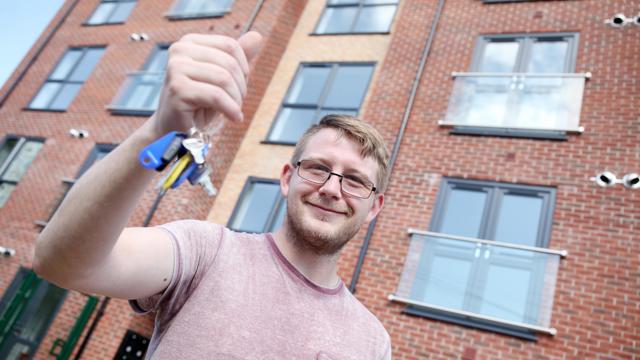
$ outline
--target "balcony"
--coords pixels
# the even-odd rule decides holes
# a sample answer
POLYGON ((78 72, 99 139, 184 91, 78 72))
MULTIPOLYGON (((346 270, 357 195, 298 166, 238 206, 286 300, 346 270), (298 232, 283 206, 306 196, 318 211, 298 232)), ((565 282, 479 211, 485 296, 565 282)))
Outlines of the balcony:
POLYGON ((530 331, 555 335, 557 331, 550 326, 556 279, 560 258, 565 256, 567 252, 494 241, 475 239, 410 229, 411 240, 407 257, 397 291, 389 296, 390 300, 451 316, 523 331, 530 331))
POLYGON ((470 128, 487 128, 537 132, 583 132, 584 128, 579 125, 585 79, 591 77, 590 73, 578 74, 490 73, 452 73, 455 81, 452 95, 448 107, 445 119, 440 121, 440 125, 470 128))
POLYGON ((158 103, 164 79, 165 72, 134 72, 128 74, 127 78, 121 87, 112 103, 106 108, 114 114, 121 115, 134 115, 149 116, 156 110, 158 103))

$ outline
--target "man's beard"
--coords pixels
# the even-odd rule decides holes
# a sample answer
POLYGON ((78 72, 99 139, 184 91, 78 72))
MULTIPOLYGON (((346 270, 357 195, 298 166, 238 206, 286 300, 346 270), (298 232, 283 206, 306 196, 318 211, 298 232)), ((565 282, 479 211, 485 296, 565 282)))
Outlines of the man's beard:
MULTIPOLYGON (((304 220, 302 215, 303 211, 300 207, 305 206, 299 203, 294 205, 288 203, 285 219, 287 232, 287 235, 294 245, 301 249, 308 250, 317 255, 335 255, 343 248, 346 243, 356 235, 360 228, 361 223, 352 218, 337 229, 330 232, 322 232, 312 228, 304 220)), ((287 201, 293 202, 294 200, 288 197, 287 201)), ((328 223, 327 226, 332 226, 328 223)))

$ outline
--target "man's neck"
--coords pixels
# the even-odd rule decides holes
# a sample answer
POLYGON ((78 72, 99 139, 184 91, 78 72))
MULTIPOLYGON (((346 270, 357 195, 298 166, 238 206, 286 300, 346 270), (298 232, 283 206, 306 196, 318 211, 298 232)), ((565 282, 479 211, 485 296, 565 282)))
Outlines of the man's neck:
POLYGON ((337 261, 340 254, 328 255, 319 255, 307 249, 302 248, 292 239, 287 234, 285 227, 284 225, 273 234, 276 245, 285 258, 299 271, 308 279, 316 285, 326 288, 335 288, 340 280, 337 274, 337 261))

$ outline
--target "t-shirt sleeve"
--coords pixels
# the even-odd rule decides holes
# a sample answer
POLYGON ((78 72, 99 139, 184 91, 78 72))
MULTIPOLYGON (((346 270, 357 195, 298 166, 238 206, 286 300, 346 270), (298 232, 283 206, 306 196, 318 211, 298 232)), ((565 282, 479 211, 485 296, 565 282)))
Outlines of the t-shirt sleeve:
POLYGON ((161 225, 160 228, 166 231, 170 234, 174 251, 174 267, 171 280, 164 292, 145 298, 130 300, 130 304, 134 311, 141 313, 156 312, 162 312, 162 317, 171 318, 176 314, 197 286, 204 275, 214 261, 223 240, 223 227, 206 221, 182 220, 161 225))

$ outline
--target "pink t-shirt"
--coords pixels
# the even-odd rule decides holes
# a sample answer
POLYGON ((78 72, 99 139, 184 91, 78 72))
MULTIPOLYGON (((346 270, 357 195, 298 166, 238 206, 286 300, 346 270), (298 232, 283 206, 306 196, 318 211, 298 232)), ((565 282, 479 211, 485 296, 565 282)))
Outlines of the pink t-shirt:
POLYGON ((270 234, 254 234, 238 233, 206 221, 185 220, 162 225, 173 237, 175 259, 173 276, 167 289, 160 295, 131 301, 132 306, 137 312, 152 311, 157 312, 154 331, 147 354, 147 359, 319 359, 325 360, 360 359, 391 359, 391 348, 389 335, 377 318, 364 307, 348 290, 341 281, 337 288, 329 289, 314 284, 306 278, 282 255, 270 234))

